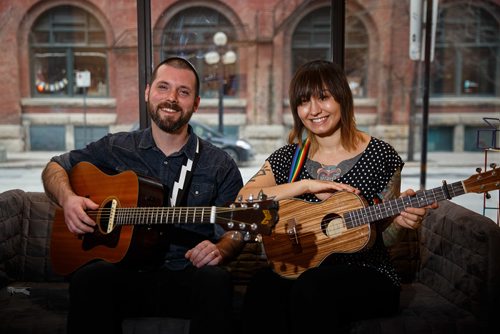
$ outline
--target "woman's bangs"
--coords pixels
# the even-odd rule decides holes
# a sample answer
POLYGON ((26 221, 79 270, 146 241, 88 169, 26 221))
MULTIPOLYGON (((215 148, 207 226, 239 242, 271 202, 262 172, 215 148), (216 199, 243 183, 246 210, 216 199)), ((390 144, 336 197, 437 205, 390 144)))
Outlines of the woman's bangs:
POLYGON ((295 93, 296 101, 298 105, 305 100, 309 100, 313 96, 321 96, 324 89, 323 81, 319 73, 315 74, 308 74, 303 76, 296 81, 295 89, 295 93))

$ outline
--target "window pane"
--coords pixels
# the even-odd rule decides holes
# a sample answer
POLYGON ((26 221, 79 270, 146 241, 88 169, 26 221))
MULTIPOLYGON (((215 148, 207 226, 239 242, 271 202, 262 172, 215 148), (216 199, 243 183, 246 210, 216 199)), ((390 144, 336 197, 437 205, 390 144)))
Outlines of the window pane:
POLYGON ((74 43, 73 44, 85 43, 85 33, 80 31, 56 31, 52 34, 54 34, 54 41, 55 43, 64 44, 74 43))
POLYGON ((456 4, 444 8, 440 11, 437 24, 435 56, 436 60, 433 65, 431 91, 432 95, 479 95, 494 96, 498 85, 498 64, 497 56, 500 45, 499 25, 494 19, 491 14, 479 7, 468 4, 456 4))
POLYGON ((223 84, 223 96, 238 96, 241 86, 241 80, 237 66, 238 58, 236 43, 238 42, 236 34, 230 22, 224 15, 213 9, 205 7, 192 7, 176 14, 167 24, 162 34, 161 60, 173 55, 180 55, 189 59, 197 69, 200 75, 201 85, 201 97, 216 98, 219 93, 220 85, 223 84), (216 46, 213 39, 216 32, 223 32, 227 38, 226 44, 222 46, 216 46), (213 65, 206 62, 205 55, 210 52, 216 52, 219 56, 213 65), (235 56, 234 62, 229 64, 223 64, 223 57, 228 51, 235 56))
POLYGON ((30 34, 30 42, 34 44, 49 43, 50 41, 50 33, 45 31, 34 31, 34 32, 30 34))
POLYGON ((89 143, 98 139, 104 136, 109 132, 108 127, 98 126, 74 126, 75 146, 76 149, 83 148, 89 143))
POLYGON ((330 26, 330 7, 325 7, 316 10, 306 15, 297 26, 297 27, 292 36, 292 48, 293 60, 291 73, 295 72, 299 66, 308 61, 316 59, 330 59, 330 51, 331 37, 330 26))
POLYGON ((32 151, 61 151, 66 149, 65 144, 65 125, 30 125, 30 143, 32 151))
POLYGON ((66 70, 67 66, 67 58, 65 52, 55 52, 55 50, 49 50, 39 49, 34 51, 34 62, 33 67, 35 74, 35 94, 52 95, 67 95, 68 82, 69 83, 66 70))
MULTIPOLYGON (((330 48, 331 40, 330 7, 324 7, 316 10, 305 16, 297 26, 292 38, 292 74, 302 64, 308 61, 316 59, 331 59, 330 48)), ((349 16, 346 20, 346 32, 345 61, 344 68, 354 96, 357 97, 362 97, 366 95, 366 78, 368 59, 368 34, 362 22, 356 16, 349 16)))
POLYGON ((436 127, 430 127, 428 134, 428 152, 439 151, 453 151, 453 127, 443 126, 438 126, 436 127))
MULTIPOLYGON (((90 96, 106 96, 107 92, 106 77, 107 77, 106 68, 106 55, 104 52, 90 51, 79 49, 74 53, 74 72, 81 71, 89 71, 91 76, 91 86, 87 88, 87 94, 90 96)), ((74 94, 84 94, 83 89, 74 85, 74 94)))
POLYGON ((430 77, 432 78, 431 86, 431 90, 434 95, 451 95, 455 94, 456 88, 456 63, 458 62, 453 49, 440 49, 436 54, 435 60, 431 69, 431 73, 430 77))
POLYGON ((86 18, 86 13, 82 10, 76 7, 70 6, 59 6, 50 11, 52 19, 53 25, 57 27, 64 27, 68 28, 75 27, 85 27, 87 19, 86 18))
POLYGON ((467 94, 472 94, 493 95, 495 87, 495 79, 494 75, 496 67, 496 58, 489 56, 491 52, 489 48, 469 48, 463 50, 464 58, 462 70, 463 76, 462 80, 463 82, 463 88, 462 93, 467 94))

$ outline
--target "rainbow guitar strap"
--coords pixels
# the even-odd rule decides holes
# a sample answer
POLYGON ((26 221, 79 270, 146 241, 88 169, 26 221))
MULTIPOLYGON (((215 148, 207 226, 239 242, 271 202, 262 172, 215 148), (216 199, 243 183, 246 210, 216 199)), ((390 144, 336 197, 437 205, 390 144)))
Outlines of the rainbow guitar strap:
POLYGON ((308 137, 301 148, 297 143, 297 146, 292 162, 289 175, 288 182, 291 183, 295 181, 297 179, 301 169, 305 162, 309 148, 310 144, 309 138, 308 137))

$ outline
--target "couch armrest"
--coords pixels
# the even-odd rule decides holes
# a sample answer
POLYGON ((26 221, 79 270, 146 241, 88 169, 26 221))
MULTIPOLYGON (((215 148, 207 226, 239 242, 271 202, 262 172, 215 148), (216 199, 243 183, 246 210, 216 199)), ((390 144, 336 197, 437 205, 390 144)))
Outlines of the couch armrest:
POLYGON ((55 210, 54 204, 49 199, 44 192, 27 192, 24 210, 23 221, 23 242, 25 242, 25 254, 24 275, 23 280, 32 281, 61 281, 62 277, 55 274, 52 270, 50 259, 50 244, 52 227, 55 210))
POLYGON ((50 255, 49 251, 50 245, 51 230, 54 214, 54 206, 43 192, 25 192, 19 188, 0 193, 0 284, 4 285, 11 281, 30 281, 34 282, 53 281, 61 281, 62 277, 55 275, 52 270, 50 263, 50 255))
POLYGON ((0 194, 0 288, 6 285, 10 282, 18 279, 22 274, 22 262, 19 255, 22 251, 21 243, 22 237, 22 229, 23 213, 25 194, 21 189, 12 189, 4 192, 0 194))
POLYGON ((420 242, 420 248, 421 262, 418 279, 456 305, 473 313, 485 323, 491 323, 497 319, 500 312, 500 227, 490 219, 454 203, 449 201, 442 201, 438 209, 431 210, 425 220, 421 229, 420 242))

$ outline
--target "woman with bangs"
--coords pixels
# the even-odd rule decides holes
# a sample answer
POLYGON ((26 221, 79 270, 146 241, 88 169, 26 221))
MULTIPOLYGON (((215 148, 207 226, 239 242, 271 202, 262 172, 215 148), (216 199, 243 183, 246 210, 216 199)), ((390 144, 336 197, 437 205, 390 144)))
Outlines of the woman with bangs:
MULTIPOLYGON (((416 191, 409 189, 402 193, 400 189, 403 160, 391 145, 358 129, 356 125, 352 94, 342 68, 333 62, 318 60, 306 63, 299 68, 292 79, 289 89, 289 96, 294 125, 289 134, 288 144, 278 149, 268 157, 261 168, 240 191, 239 196, 246 198, 262 193, 268 197, 278 201, 294 198, 313 203, 325 201, 338 191, 350 192, 365 199, 367 204, 371 205, 402 196, 414 196, 416 191)), ((438 207, 436 203, 424 208, 408 208, 394 216, 377 222, 371 233, 376 235, 372 243, 358 252, 330 254, 320 265, 308 269, 292 279, 284 277, 269 267, 255 274, 248 287, 243 310, 243 333, 307 333, 318 333, 327 328, 333 333, 349 332, 351 322, 372 317, 389 316, 397 312, 399 307, 400 279, 389 257, 387 248, 397 243, 404 228, 416 229, 420 226, 427 209, 438 207), (267 325, 255 321, 255 316, 263 313, 271 315, 273 321, 266 321, 267 325)))

